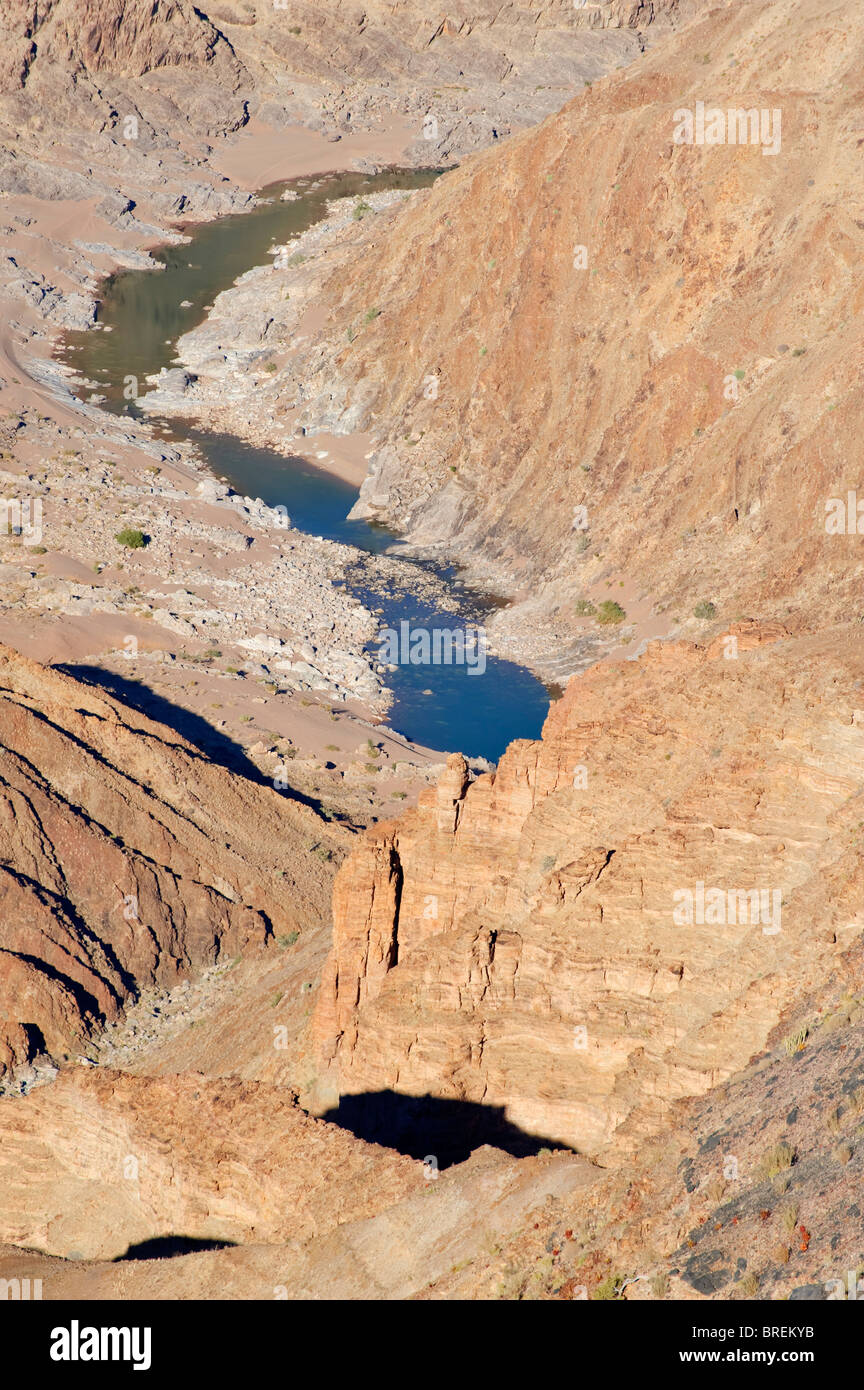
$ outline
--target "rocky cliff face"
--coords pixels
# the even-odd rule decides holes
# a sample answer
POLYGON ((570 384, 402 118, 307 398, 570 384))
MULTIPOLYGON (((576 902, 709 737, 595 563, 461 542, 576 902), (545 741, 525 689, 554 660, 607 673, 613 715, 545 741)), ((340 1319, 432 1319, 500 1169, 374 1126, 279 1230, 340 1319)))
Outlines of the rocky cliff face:
POLYGON ((857 535, 826 534, 826 504, 856 485, 847 461, 855 455, 860 318, 848 309, 862 298, 859 247, 864 214, 857 108, 864 17, 837 0, 757 2, 716 8, 629 70, 600 79, 538 128, 449 172, 358 254, 351 275, 334 276, 307 360, 305 423, 351 428, 372 424, 381 438, 358 509, 398 527, 412 540, 470 558, 571 633, 582 631, 573 599, 603 595, 606 583, 622 580, 674 620, 688 621, 697 602, 714 601, 727 621, 747 612, 794 622, 801 611, 839 621, 856 602, 861 570, 857 535), (700 104, 723 111, 765 112, 757 143, 675 143, 700 104), (344 329, 379 309, 350 343, 344 329))
POLYGON ((304 929, 325 914, 329 878, 322 860, 309 855, 314 845, 335 844, 338 836, 311 812, 215 763, 174 732, 80 682, 29 661, 0 647, 0 960, 0 1073, 42 1051, 60 1057, 106 1020, 116 1018, 124 1002, 149 983, 170 986, 190 970, 263 947, 276 934, 304 929))
POLYGON ((28 1, 0 19, 0 34, 4 55, 0 69, 0 92, 11 96, 10 109, 20 111, 23 130, 38 124, 32 103, 51 94, 66 124, 79 123, 91 132, 113 126, 117 114, 147 113, 157 121, 166 114, 164 100, 179 96, 176 72, 195 73, 198 90, 185 104, 185 117, 194 124, 197 117, 217 117, 212 103, 218 88, 224 106, 218 128, 235 128, 245 116, 235 97, 241 84, 249 91, 253 81, 220 31, 188 0, 60 0, 38 4, 28 1), (125 83, 150 76, 151 84, 135 91, 125 83), (112 112, 112 99, 121 105, 112 112))
POLYGON ((164 67, 194 67, 214 64, 223 68, 222 77, 233 66, 235 83, 240 69, 225 38, 189 0, 80 0, 47 0, 47 4, 26 0, 2 18, 6 52, 5 69, 9 85, 25 85, 38 58, 40 70, 50 68, 137 78, 164 67))
POLYGON ((654 644, 642 660, 597 667, 571 683, 548 717, 541 741, 512 743, 497 771, 469 782, 465 762, 454 754, 440 783, 402 820, 377 827, 340 870, 334 894, 334 947, 323 977, 315 1023, 319 1044, 343 1095, 399 1093, 504 1107, 510 1124, 593 1155, 626 1151, 656 1125, 673 1098, 704 1091, 748 1062, 806 981, 822 976, 860 933, 860 761, 864 747, 864 714, 859 687, 864 667, 849 637, 791 640, 780 630, 744 625, 708 647, 654 644))

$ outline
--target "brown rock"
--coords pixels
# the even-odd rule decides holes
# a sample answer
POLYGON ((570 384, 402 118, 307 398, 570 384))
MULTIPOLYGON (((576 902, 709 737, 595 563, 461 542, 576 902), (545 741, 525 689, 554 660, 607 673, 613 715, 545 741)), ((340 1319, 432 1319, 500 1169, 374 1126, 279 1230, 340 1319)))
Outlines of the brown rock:
POLYGON ((0 1239, 56 1255, 113 1259, 139 1243, 181 1236, 193 1240, 278 1244, 289 1239, 301 1241, 424 1189, 422 1164, 361 1142, 341 1129, 305 1115, 290 1090, 237 1080, 215 1080, 191 1074, 161 1078, 135 1077, 111 1071, 64 1071, 54 1084, 0 1102, 0 1170, 3 1194, 0 1239))
POLYGON ((453 758, 437 789, 401 820, 375 828, 339 872, 334 895, 334 946, 319 996, 315 1033, 344 1095, 388 1091, 503 1107, 511 1124, 593 1154, 626 1150, 658 1123, 673 1098, 704 1091, 747 1063, 805 982, 824 976, 857 936, 861 867, 856 845, 864 732, 854 718, 864 663, 849 635, 795 640, 741 624, 737 659, 683 643, 652 646, 642 661, 600 666, 573 680, 547 719, 542 740, 512 743, 496 771, 465 787, 460 764, 453 758), (720 890, 713 920, 699 921, 699 887, 720 890), (738 893, 762 890, 760 913, 738 893), (691 892, 694 921, 681 920, 691 892))
POLYGON ((276 935, 313 924, 320 914, 329 874, 309 854, 312 844, 338 839, 313 813, 215 763, 174 732, 96 690, 0 646, 0 1072, 44 1049, 59 1056, 120 1011, 125 1000, 144 984, 172 985, 190 970, 262 948, 276 935))

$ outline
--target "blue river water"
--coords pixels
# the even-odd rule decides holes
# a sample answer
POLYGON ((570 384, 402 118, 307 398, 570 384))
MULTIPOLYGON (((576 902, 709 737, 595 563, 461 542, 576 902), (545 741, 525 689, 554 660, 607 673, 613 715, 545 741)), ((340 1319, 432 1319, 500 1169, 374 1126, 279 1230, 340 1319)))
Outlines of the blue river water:
MULTIPOLYGON (((281 202, 282 184, 264 192, 269 200, 252 212, 187 229, 192 241, 155 253, 166 269, 118 272, 104 286, 98 317, 114 331, 67 334, 66 344, 77 352, 66 359, 97 385, 107 408, 119 413, 137 413, 123 395, 123 380, 130 372, 142 380, 173 360, 177 338, 203 319, 206 305, 244 271, 266 260, 268 247, 298 233, 325 215, 327 199, 396 187, 412 188, 431 181, 432 173, 389 171, 376 175, 336 175, 292 184, 300 196, 295 201, 281 202)), ((470 668, 481 663, 400 664, 386 679, 394 697, 386 723, 411 740, 434 749, 497 761, 511 739, 538 737, 551 700, 548 690, 527 669, 487 654, 482 672, 470 668)), ((293 526, 308 533, 347 543, 367 552, 399 555, 399 539, 382 527, 347 517, 357 497, 356 487, 303 460, 249 445, 236 437, 202 430, 186 421, 170 421, 166 433, 195 441, 215 475, 244 495, 287 508, 293 526)), ((414 629, 453 629, 482 622, 491 600, 457 589, 461 612, 441 611, 400 585, 391 596, 369 593, 348 573, 345 586, 368 606, 382 609, 381 625, 398 630, 404 620, 414 629)), ((435 573, 452 582, 454 571, 438 568, 435 573)))

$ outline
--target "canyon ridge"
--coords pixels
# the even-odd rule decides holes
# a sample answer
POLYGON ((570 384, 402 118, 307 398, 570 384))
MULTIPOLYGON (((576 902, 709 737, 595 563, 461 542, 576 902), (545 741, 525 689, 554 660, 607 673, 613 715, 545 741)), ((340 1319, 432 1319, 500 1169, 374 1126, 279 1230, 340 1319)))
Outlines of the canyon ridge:
POLYGON ((0 1213, 0 1285, 8 1298, 54 1301, 521 1300, 687 1303, 832 1300, 864 1261, 858 1205, 864 1161, 864 688, 856 421, 860 410, 864 15, 839 0, 536 0, 536 4, 215 0, 25 0, 0 15, 0 1213), (405 653, 410 632, 460 638, 456 660, 405 653))

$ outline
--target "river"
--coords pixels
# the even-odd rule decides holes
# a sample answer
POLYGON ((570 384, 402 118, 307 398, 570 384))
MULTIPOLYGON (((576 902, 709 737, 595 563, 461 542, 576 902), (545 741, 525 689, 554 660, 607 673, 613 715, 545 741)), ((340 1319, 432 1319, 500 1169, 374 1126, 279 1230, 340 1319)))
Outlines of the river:
MULTIPOLYGON (((263 203, 250 212, 184 228, 191 241, 153 253, 166 269, 121 271, 104 283, 98 319, 113 331, 66 334, 67 361, 105 396, 104 409, 136 415, 138 409, 124 397, 124 383, 130 375, 141 381, 173 362, 178 338, 202 321, 215 296, 253 266, 266 263, 271 245, 287 241, 322 218, 331 199, 396 188, 410 189, 427 185, 436 176, 431 172, 389 170, 376 175, 342 174, 296 180, 263 190, 263 203), (288 187, 300 195, 293 201, 282 201, 281 194, 288 187)), ((549 691, 525 668, 487 654, 484 669, 476 658, 461 664, 401 664, 386 678, 394 697, 387 723, 410 740, 429 747, 496 761, 513 738, 538 736, 549 705, 549 691)), ((285 507, 296 529, 346 543, 368 552, 399 556, 401 541, 381 526, 347 518, 357 496, 357 488, 302 459, 252 446, 233 436, 210 432, 186 421, 171 420, 163 428, 168 438, 193 440, 216 477, 229 483, 240 494, 285 507)), ((409 584, 395 588, 391 597, 369 593, 347 573, 345 586, 371 608, 382 608, 381 625, 397 631, 405 620, 413 630, 453 629, 480 622, 496 603, 461 586, 457 570, 434 567, 458 598, 460 613, 438 611, 411 592, 409 584)))

